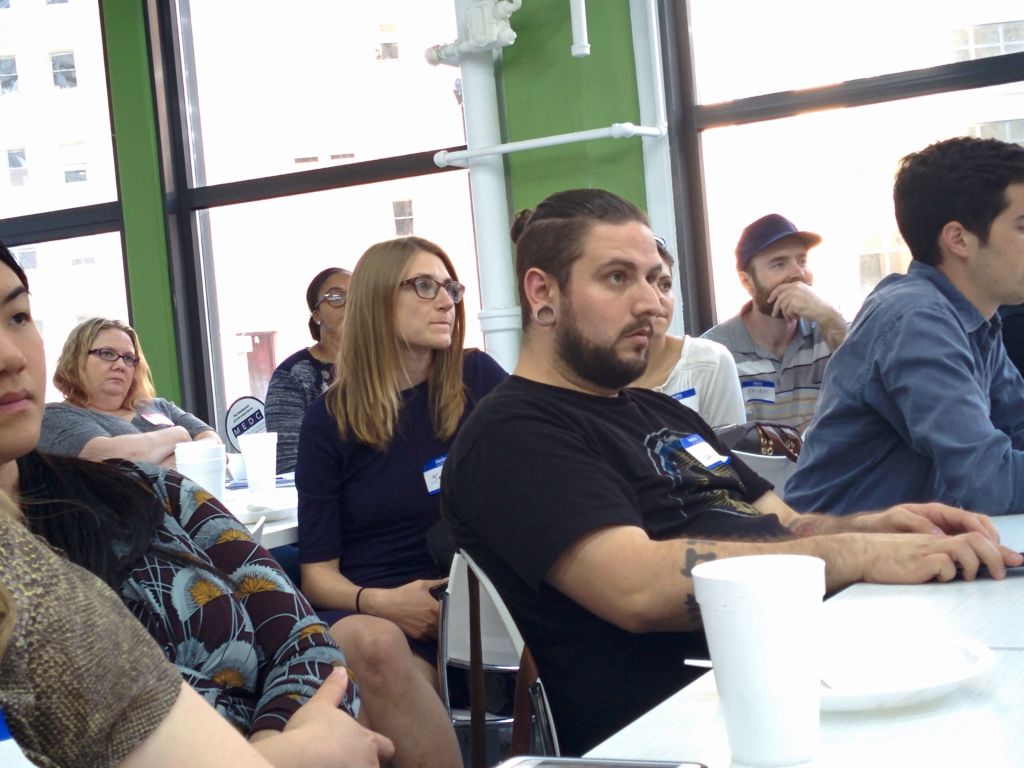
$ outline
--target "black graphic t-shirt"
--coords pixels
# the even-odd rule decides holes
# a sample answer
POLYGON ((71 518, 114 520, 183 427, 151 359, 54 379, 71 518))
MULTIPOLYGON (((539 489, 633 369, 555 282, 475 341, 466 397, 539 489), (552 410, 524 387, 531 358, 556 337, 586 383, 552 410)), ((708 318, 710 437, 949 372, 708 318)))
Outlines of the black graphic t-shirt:
POLYGON ((464 425, 449 453, 442 476, 442 506, 459 546, 465 548, 496 583, 533 653, 548 691, 564 754, 580 754, 686 684, 697 673, 681 664, 685 657, 705 652, 703 633, 628 633, 592 614, 543 581, 560 554, 586 534, 604 526, 642 526, 652 538, 774 538, 790 535, 774 515, 760 515, 751 504, 773 487, 729 453, 699 415, 664 394, 632 388, 615 397, 593 396, 512 376, 483 400, 464 425))

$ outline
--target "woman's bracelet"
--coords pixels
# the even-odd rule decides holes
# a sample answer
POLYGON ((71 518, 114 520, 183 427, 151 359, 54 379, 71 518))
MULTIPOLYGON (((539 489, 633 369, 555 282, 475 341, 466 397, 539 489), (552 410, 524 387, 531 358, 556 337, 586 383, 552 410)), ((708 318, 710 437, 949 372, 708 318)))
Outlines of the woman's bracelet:
POLYGON ((360 587, 357 591, 355 599, 355 611, 357 614, 362 613, 360 606, 360 598, 363 592, 368 587, 360 587))

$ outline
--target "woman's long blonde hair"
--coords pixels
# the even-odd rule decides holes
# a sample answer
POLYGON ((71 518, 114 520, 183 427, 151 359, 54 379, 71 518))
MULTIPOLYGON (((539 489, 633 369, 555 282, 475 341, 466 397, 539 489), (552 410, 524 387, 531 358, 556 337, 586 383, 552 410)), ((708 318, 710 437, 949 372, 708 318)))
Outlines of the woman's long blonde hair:
MULTIPOLYGON (((418 252, 424 251, 440 258, 452 279, 458 280, 449 256, 436 244, 418 237, 404 237, 372 245, 361 257, 353 272, 348 294, 346 317, 342 335, 337 378, 325 396, 327 408, 335 419, 341 436, 346 439, 350 434, 360 441, 380 451, 386 450, 393 438, 402 404, 399 383, 402 373, 404 339, 399 336, 395 321, 396 301, 408 264, 418 252)), ((434 434, 442 441, 454 435, 466 404, 462 374, 465 325, 464 305, 457 303, 450 347, 435 352, 428 379, 428 410, 434 434)))
POLYGON ((155 389, 152 382, 151 373, 136 332, 132 327, 118 320, 98 317, 83 321, 71 331, 59 356, 53 378, 53 383, 69 403, 86 408, 89 402, 89 396, 85 388, 85 368, 89 353, 98 335, 107 328, 119 330, 131 337, 135 355, 139 358, 129 390, 122 404, 122 408, 135 409, 142 403, 155 397, 155 389))

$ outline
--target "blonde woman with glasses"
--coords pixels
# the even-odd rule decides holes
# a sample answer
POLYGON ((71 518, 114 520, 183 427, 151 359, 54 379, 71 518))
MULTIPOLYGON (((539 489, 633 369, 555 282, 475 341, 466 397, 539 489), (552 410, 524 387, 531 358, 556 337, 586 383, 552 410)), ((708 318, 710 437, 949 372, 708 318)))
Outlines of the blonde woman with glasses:
POLYGON ((430 557, 425 536, 439 518, 440 469, 453 437, 472 407, 507 375, 493 359, 478 350, 464 351, 464 289, 447 254, 434 243, 414 236, 375 244, 364 253, 352 274, 340 355, 343 363, 333 386, 308 409, 300 434, 296 481, 299 493, 299 553, 303 591, 326 620, 360 682, 364 710, 374 730, 388 730, 395 743, 395 766, 459 765, 461 760, 451 724, 436 691, 436 643, 438 603, 429 590, 442 587, 447 572, 430 557))
POLYGON ((95 460, 118 458, 153 463, 173 468, 175 445, 195 440, 221 440, 210 426, 171 402, 157 397, 137 333, 132 327, 118 320, 95 317, 81 323, 69 334, 58 361, 52 382, 65 397, 65 402, 46 405, 39 448, 43 452, 95 460))

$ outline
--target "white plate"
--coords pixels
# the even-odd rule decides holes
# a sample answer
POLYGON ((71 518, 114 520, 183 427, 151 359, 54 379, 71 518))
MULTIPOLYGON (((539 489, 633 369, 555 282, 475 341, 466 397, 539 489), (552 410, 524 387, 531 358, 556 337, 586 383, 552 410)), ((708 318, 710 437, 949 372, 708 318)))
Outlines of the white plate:
POLYGON ((987 646, 970 638, 958 637, 950 640, 919 644, 912 646, 895 643, 887 648, 881 646, 874 652, 848 650, 826 661, 823 679, 829 686, 822 686, 821 707, 822 711, 847 711, 881 709, 918 704, 937 698, 950 692, 963 683, 985 672, 993 664, 994 656, 987 646))
POLYGON ((295 488, 277 488, 263 493, 251 493, 247 489, 228 491, 224 503, 235 517, 242 523, 249 524, 256 522, 261 516, 265 516, 268 523, 291 516, 296 513, 297 503, 295 488))

